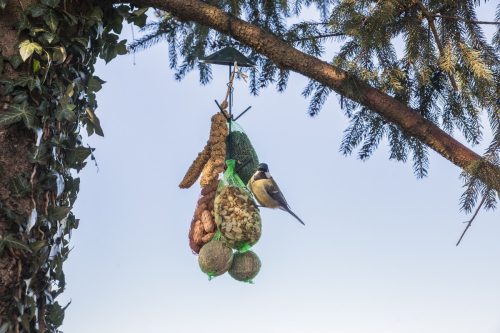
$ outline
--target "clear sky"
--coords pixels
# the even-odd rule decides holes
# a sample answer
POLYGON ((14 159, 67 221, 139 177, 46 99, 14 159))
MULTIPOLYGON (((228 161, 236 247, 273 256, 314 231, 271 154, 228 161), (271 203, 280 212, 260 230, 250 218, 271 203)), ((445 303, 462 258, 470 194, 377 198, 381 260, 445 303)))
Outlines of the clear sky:
MULTIPOLYGON (((338 151, 342 133, 348 124, 333 93, 318 117, 310 118, 306 113, 308 101, 299 95, 307 80, 293 73, 287 91, 281 94, 270 88, 255 97, 250 95, 244 82, 236 82, 235 111, 240 111, 252 104, 252 110, 239 121, 252 141, 261 161, 266 161, 292 208, 306 223, 305 228, 283 211, 261 210, 264 234, 254 249, 262 261, 262 268, 253 285, 238 282, 225 275, 211 281, 199 270, 197 260, 188 246, 187 233, 199 191, 199 184, 186 191, 177 187, 188 166, 207 141, 211 115, 217 111, 213 99, 223 99, 228 68, 214 67, 212 84, 200 86, 195 72, 181 82, 175 82, 169 69, 166 45, 162 44, 137 55, 135 67, 131 56, 119 57, 108 65, 98 64, 96 73, 107 82, 98 96, 100 117, 106 137, 92 137, 86 141, 97 149, 98 172, 91 161, 81 174, 82 184, 75 211, 81 222, 72 239, 73 249, 65 268, 68 287, 60 301, 73 300, 67 312, 63 331, 70 333, 194 332, 239 333, 269 332, 360 333, 500 333, 500 211, 481 213, 460 247, 454 247, 467 218, 459 209, 459 197, 462 192, 459 168, 432 152, 429 177, 416 181, 411 165, 391 161, 385 144, 365 163, 355 157, 344 157, 338 151)), ((493 19, 495 2, 489 0, 482 11, 482 18, 493 19)))

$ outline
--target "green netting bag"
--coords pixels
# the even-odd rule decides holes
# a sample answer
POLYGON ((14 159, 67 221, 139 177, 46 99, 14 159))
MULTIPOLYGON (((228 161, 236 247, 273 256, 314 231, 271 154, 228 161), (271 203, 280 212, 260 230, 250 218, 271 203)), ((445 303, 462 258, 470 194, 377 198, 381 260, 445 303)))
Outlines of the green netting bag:
POLYGON ((258 157, 248 137, 243 130, 240 125, 233 121, 230 121, 230 132, 226 140, 226 160, 232 159, 236 161, 235 170, 245 185, 247 184, 253 174, 257 169, 259 162, 258 157))
POLYGON ((228 272, 230 276, 236 280, 249 283, 253 283, 253 278, 255 278, 259 272, 261 267, 261 262, 257 254, 252 251, 248 251, 244 253, 238 253, 234 254, 231 266, 228 272))
POLYGON ((219 185, 214 203, 214 211, 215 219, 218 229, 221 233, 221 240, 229 246, 241 252, 246 252, 258 241, 261 235, 261 220, 259 211, 254 202, 251 195, 240 178, 235 172, 235 160, 226 160, 227 168, 219 185))
POLYGON ((208 275, 209 279, 223 274, 229 270, 232 265, 233 257, 233 253, 232 249, 228 247, 220 240, 216 237, 202 247, 199 253, 198 260, 199 265, 201 270, 208 275))

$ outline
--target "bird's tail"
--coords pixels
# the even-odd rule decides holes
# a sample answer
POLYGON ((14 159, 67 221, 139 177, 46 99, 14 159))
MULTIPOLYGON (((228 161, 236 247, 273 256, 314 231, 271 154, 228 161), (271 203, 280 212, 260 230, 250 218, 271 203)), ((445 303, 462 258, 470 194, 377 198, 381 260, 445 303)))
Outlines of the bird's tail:
POLYGON ((290 208, 286 207, 284 207, 284 210, 291 214, 294 217, 302 224, 305 225, 305 224, 293 211, 292 212, 290 208))

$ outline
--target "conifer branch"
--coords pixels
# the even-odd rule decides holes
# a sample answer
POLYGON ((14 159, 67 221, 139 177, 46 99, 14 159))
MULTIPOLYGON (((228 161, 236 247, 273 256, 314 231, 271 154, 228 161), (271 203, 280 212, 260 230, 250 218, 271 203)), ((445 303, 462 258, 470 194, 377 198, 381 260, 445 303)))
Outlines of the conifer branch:
MULTIPOLYGON (((219 8, 199 0, 134 0, 135 4, 142 7, 155 7, 169 12, 181 21, 194 22, 218 31, 223 34, 230 34, 234 39, 251 48, 257 53, 265 57, 277 67, 299 73, 367 108, 370 112, 374 112, 389 122, 397 126, 407 135, 427 145, 441 155, 470 174, 475 176, 490 187, 500 193, 500 165, 490 162, 454 138, 443 130, 431 120, 425 118, 421 113, 384 92, 370 85, 364 81, 338 67, 321 60, 317 57, 307 54, 293 47, 288 43, 276 35, 258 26, 228 14, 219 8)), ((124 0, 112 0, 117 3, 124 0)))
POLYGON ((312 26, 317 25, 324 26, 328 26, 332 24, 329 22, 301 22, 303 23, 299 23, 303 25, 308 25, 312 26))
POLYGON ((496 21, 482 21, 470 20, 454 16, 438 14, 432 14, 432 16, 444 19, 447 19, 461 21, 467 23, 479 24, 490 25, 500 25, 500 22, 496 21))
MULTIPOLYGON (((440 38, 439 37, 436 27, 434 23, 434 17, 435 15, 429 12, 429 11, 423 4, 420 0, 416 0, 415 2, 420 8, 423 14, 426 18, 434 38, 439 51, 441 57, 445 56, 445 52, 444 47, 440 38)), ((456 82, 452 74, 448 73, 447 74, 449 78, 449 79, 452 86, 455 91, 458 91, 458 87, 456 82)))
POLYGON ((368 15, 367 14, 360 25, 360 28, 363 28, 365 25, 367 21, 373 13, 373 12, 381 2, 381 0, 378 0, 376 4, 370 9, 368 15))
POLYGON ((461 235, 456 245, 457 246, 459 245, 466 233, 471 226, 476 217, 486 200, 487 196, 488 195, 484 195, 483 198, 477 208, 475 212, 470 220, 465 222, 467 225, 465 229, 461 235))
POLYGON ((313 36, 299 38, 288 40, 291 42, 297 42, 302 41, 319 39, 326 38, 336 37, 345 35, 345 33, 341 32, 336 33, 322 34, 321 34, 313 36))

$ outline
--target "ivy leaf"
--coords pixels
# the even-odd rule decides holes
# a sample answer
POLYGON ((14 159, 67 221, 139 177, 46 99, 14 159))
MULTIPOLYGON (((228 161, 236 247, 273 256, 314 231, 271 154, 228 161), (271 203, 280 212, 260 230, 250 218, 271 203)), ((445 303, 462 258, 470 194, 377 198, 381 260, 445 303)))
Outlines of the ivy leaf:
POLYGON ((4 247, 6 247, 12 249, 16 249, 23 250, 28 252, 32 252, 30 248, 24 243, 20 240, 16 239, 14 236, 9 234, 10 235, 3 236, 5 237, 0 236, 0 253, 2 252, 4 247))
POLYGON ((54 8, 59 4, 60 0, 41 0, 41 3, 47 6, 54 8))
POLYGON ((47 307, 47 318, 50 323, 56 327, 61 326, 64 319, 64 315, 65 311, 67 308, 71 303, 70 301, 65 307, 61 307, 61 306, 57 301, 52 304, 48 304, 47 307))
POLYGON ((73 82, 69 85, 68 85, 66 89, 64 94, 61 99, 61 104, 64 104, 68 102, 70 98, 74 95, 74 89, 75 85, 73 82))
POLYGON ((26 61, 35 51, 37 54, 41 54, 43 50, 41 46, 38 43, 34 42, 30 42, 29 40, 25 40, 19 44, 19 52, 23 61, 26 61))
POLYGON ((123 55, 127 54, 127 50, 126 45, 127 41, 126 39, 121 41, 116 45, 116 51, 118 55, 123 55))
POLYGON ((132 23, 141 28, 145 26, 147 19, 146 10, 147 12, 148 8, 140 8, 142 9, 138 9, 133 12, 132 13, 128 19, 127 17, 127 22, 132 23))
POLYGON ((11 65, 14 69, 17 69, 23 62, 23 61, 20 55, 16 54, 8 58, 8 60, 11 65))
POLYGON ((86 132, 87 130, 87 135, 88 137, 92 136, 95 132, 94 125, 89 121, 85 124, 86 132))
POLYGON ((22 91, 20 93, 16 92, 16 94, 13 94, 12 103, 15 104, 21 104, 26 101, 27 101, 28 97, 28 95, 26 92, 22 91))
POLYGON ((79 171, 80 170, 86 165, 85 161, 91 154, 93 150, 92 148, 89 148, 81 146, 76 148, 72 149, 69 150, 65 157, 65 161, 68 167, 73 168, 79 171))
POLYGON ((117 56, 118 52, 117 52, 119 36, 115 34, 111 33, 106 34, 108 35, 103 36, 103 38, 104 44, 99 56, 107 63, 117 56))
POLYGON ((13 81, 5 78, 1 78, 1 74, 0 77, 0 87, 1 85, 5 94, 10 94, 12 93, 14 89, 14 85, 13 81))
POLYGON ((51 152, 49 151, 50 147, 49 144, 45 143, 41 143, 38 147, 34 152, 34 153, 29 155, 29 160, 31 163, 35 163, 41 165, 47 165, 48 160, 51 155, 51 152))
POLYGON ((60 221, 61 220, 65 218, 69 213, 71 211, 72 207, 53 207, 49 208, 49 215, 50 217, 60 221))
POLYGON ((102 89, 102 84, 106 82, 106 81, 103 80, 96 76, 92 76, 89 80, 87 85, 89 92, 96 92, 102 89))
POLYGON ((60 64, 64 62, 66 60, 67 56, 66 49, 62 46, 58 47, 56 47, 52 55, 52 58, 55 64, 60 64))
POLYGON ((27 87, 30 80, 31 82, 33 79, 31 76, 27 75, 21 75, 14 81, 14 85, 17 87, 27 87))
POLYGON ((0 211, 7 219, 7 221, 10 221, 15 223, 19 225, 21 225, 25 222, 25 218, 19 215, 15 212, 4 205, 0 202, 0 211))
POLYGON ((29 90, 32 91, 36 88, 40 89, 41 91, 40 79, 37 77, 35 77, 27 75, 22 75, 13 83, 17 86, 24 87, 28 87, 29 90))
POLYGON ((100 54, 100 58, 105 60, 106 63, 110 62, 113 59, 118 55, 122 55, 127 54, 127 50, 126 46, 127 40, 123 40, 118 43, 106 43, 103 48, 103 49, 100 54))
POLYGON ((68 228, 71 229, 78 229, 79 223, 80 220, 75 218, 73 214, 71 212, 68 216, 67 223, 68 228))
POLYGON ((33 107, 29 106, 27 102, 23 102, 22 104, 11 104, 7 112, 0 113, 0 126, 6 126, 18 122, 22 120, 28 128, 35 129, 36 127, 35 109, 33 107))
POLYGON ((28 8, 28 13, 34 18, 42 16, 46 13, 47 9, 47 7, 43 5, 38 4, 34 4, 28 8))
POLYGON ((33 71, 36 75, 40 70, 40 62, 36 59, 34 59, 33 62, 33 71))
POLYGON ((45 22, 51 31, 55 33, 59 24, 58 19, 54 11, 50 10, 43 18, 45 22))
POLYGON ((112 31, 113 31, 117 34, 121 34, 123 26, 123 17, 117 15, 113 18, 111 20, 108 24, 108 27, 110 27, 112 31))
POLYGON ((22 15, 19 19, 17 25, 17 30, 20 31, 29 30, 30 32, 30 36, 34 36, 37 34, 33 32, 33 29, 29 17, 28 19, 28 15, 22 15))
POLYGON ((39 33, 46 32, 47 30, 43 28, 40 28, 36 27, 31 29, 30 30, 30 36, 35 36, 39 33))
POLYGON ((131 8, 129 5, 120 5, 115 8, 117 13, 123 18, 126 18, 130 16, 130 12, 131 8))
POLYGON ((106 46, 105 46, 100 54, 100 59, 101 57, 104 61, 105 59, 106 64, 108 63, 117 56, 117 55, 116 51, 114 47, 106 46))
POLYGON ((47 245, 47 241, 45 240, 39 240, 30 245, 31 249, 33 252, 37 252, 41 249, 47 245))
POLYGON ((75 38, 71 38, 71 41, 79 44, 84 47, 87 47, 89 44, 89 39, 84 37, 73 37, 75 38))
POLYGON ((93 8, 91 13, 88 17, 89 20, 92 20, 97 22, 101 22, 103 18, 104 15, 102 9, 99 7, 97 6, 93 8))
POLYGON ((40 40, 43 42, 46 42, 47 44, 51 44, 55 41, 58 40, 58 36, 55 34, 51 32, 45 32, 40 36, 40 40))
POLYGON ((78 193, 80 188, 80 178, 73 178, 65 177, 64 181, 66 186, 65 185, 65 190, 72 193, 78 193))
POLYGON ((76 120, 76 115, 75 111, 76 105, 68 103, 67 104, 61 105, 61 106, 56 112, 56 119, 60 121, 66 120, 70 122, 72 122, 76 120))
POLYGON ((21 197, 31 192, 31 186, 28 180, 24 177, 20 175, 19 175, 13 179, 10 183, 10 188, 11 192, 14 197, 21 197))
MULTIPOLYGON (((0 9, 5 9, 5 8, 7 4, 7 0, 0 0, 0 9)), ((2 328, 0 328, 0 333, 2 332, 2 328)))
POLYGON ((104 134, 102 128, 100 124, 100 120, 99 119, 95 114, 92 109, 88 108, 86 108, 86 112, 88 116, 90 121, 94 127, 94 130, 97 135, 104 137, 104 134))
POLYGON ((28 87, 30 91, 33 91, 36 87, 40 92, 41 90, 41 82, 39 77, 36 77, 28 83, 28 87))

